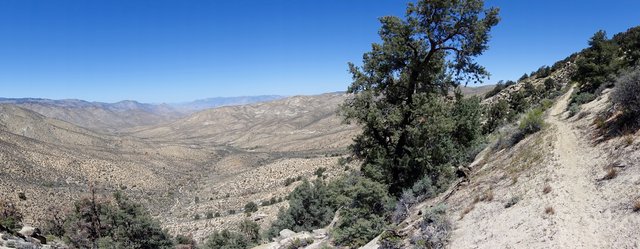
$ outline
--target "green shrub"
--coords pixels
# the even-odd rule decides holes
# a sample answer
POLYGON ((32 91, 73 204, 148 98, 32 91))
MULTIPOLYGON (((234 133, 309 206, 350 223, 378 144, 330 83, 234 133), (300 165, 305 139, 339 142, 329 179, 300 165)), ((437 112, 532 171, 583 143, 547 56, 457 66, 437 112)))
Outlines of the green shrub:
POLYGON ((22 228, 22 222, 23 216, 21 212, 17 208, 14 203, 7 200, 0 200, 0 225, 12 231, 22 228))
POLYGON ((242 249, 249 248, 250 244, 248 240, 243 234, 226 230, 219 232, 217 231, 210 235, 207 240, 205 244, 204 248, 209 249, 242 249))
POLYGON ((483 131, 484 134, 488 134, 494 132, 498 128, 504 124, 509 121, 514 112, 510 107, 508 102, 505 100, 499 100, 499 101, 491 105, 488 109, 486 116, 486 123, 484 124, 483 131))
POLYGON ((552 100, 548 99, 543 99, 540 103, 541 106, 543 110, 546 110, 552 107, 554 103, 552 100))
POLYGON ((244 206, 244 212, 248 214, 251 213, 258 211, 258 205, 252 201, 248 203, 244 206))
POLYGON ((284 186, 288 186, 295 182, 297 180, 294 178, 289 178, 285 179, 285 181, 284 186))
POLYGON ((200 220, 200 218, 201 218, 199 214, 195 214, 193 217, 194 220, 200 220))
POLYGON ((394 202, 387 191, 386 186, 363 177, 357 176, 350 176, 335 183, 335 185, 331 186, 333 199, 337 205, 342 204, 343 209, 340 213, 340 218, 332 232, 333 237, 337 245, 348 246, 353 248, 361 246, 367 243, 382 232, 387 222, 386 218, 390 213, 394 206, 394 202))
POLYGON ((573 93, 571 97, 570 104, 574 104, 581 105, 592 101, 596 98, 595 94, 586 92, 580 93, 577 92, 573 93))
POLYGON ((96 197, 96 193, 92 189, 90 197, 84 198, 74 203, 74 208, 68 216, 66 231, 65 235, 66 240, 70 242, 71 246, 81 248, 91 248, 97 245, 106 245, 111 248, 173 248, 173 242, 171 238, 141 205, 131 201, 123 194, 117 191, 113 196, 113 202, 96 197))
POLYGON ((323 175, 326 170, 326 168, 324 167, 320 167, 314 172, 314 176, 315 174, 318 178, 322 178, 323 175))
POLYGON ((260 233, 259 231, 260 227, 256 222, 246 219, 239 224, 239 230, 245 237, 250 243, 258 243, 260 240, 260 233))
POLYGON ((545 90, 548 92, 555 90, 559 87, 559 84, 555 83, 557 82, 551 78, 549 78, 545 80, 544 83, 545 90))
POLYGON ((297 232, 304 231, 308 231, 326 226, 331 220, 335 211, 335 207, 331 205, 329 193, 327 187, 322 180, 316 179, 312 185, 305 179, 289 196, 289 208, 285 210, 281 209, 275 221, 267 233, 267 237, 270 238, 277 236, 278 232, 284 229, 289 229, 297 232))
POLYGON ((619 77, 616 82, 616 85, 611 95, 611 99, 612 103, 624 113, 630 120, 636 120, 640 115, 640 67, 630 72, 624 74, 619 77))
POLYGON ((210 219, 214 218, 214 216, 213 212, 209 211, 206 213, 206 219, 210 219))
POLYGON ((578 113, 579 113, 581 108, 580 105, 576 104, 571 104, 568 109, 569 113, 569 117, 573 117, 574 116, 578 113))
POLYGON ((181 235, 181 234, 176 236, 175 241, 177 245, 189 245, 191 249, 192 248, 195 249, 197 245, 196 241, 191 237, 189 236, 181 235))
POLYGON ((425 211, 424 217, 420 225, 419 233, 411 238, 411 243, 419 248, 425 248, 442 249, 446 248, 447 242, 450 236, 452 229, 452 225, 447 216, 446 206, 442 205, 437 206, 425 211))
POLYGON ((519 130, 525 135, 532 134, 542 129, 544 125, 543 110, 539 108, 534 108, 525 114, 525 116, 520 120, 519 130))
POLYGON ((218 212, 215 212, 214 217, 216 218, 221 216, 222 215, 218 212))

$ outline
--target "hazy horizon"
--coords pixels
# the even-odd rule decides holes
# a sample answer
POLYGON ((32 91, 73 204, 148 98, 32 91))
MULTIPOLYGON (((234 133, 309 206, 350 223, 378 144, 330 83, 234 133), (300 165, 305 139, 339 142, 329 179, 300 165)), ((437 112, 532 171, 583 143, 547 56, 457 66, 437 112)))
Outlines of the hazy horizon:
MULTIPOLYGON (((0 40, 0 82, 3 97, 16 98, 78 99, 111 103, 123 100, 133 100, 146 103, 178 103, 213 97, 269 95, 309 95, 346 90, 352 80, 346 69, 348 62, 360 63, 363 53, 370 50, 370 43, 378 41, 379 17, 387 15, 403 16, 407 1, 356 1, 273 2, 251 1, 242 2, 200 1, 179 2, 173 1, 120 1, 92 2, 72 0, 57 2, 26 0, 0 2, 0 30, 6 39, 0 40)), ((599 29, 607 30, 609 36, 640 24, 635 10, 640 9, 640 2, 627 0, 605 5, 598 1, 537 1, 533 2, 489 0, 485 5, 500 7, 501 22, 491 33, 489 48, 478 60, 493 76, 483 84, 492 84, 500 80, 513 80, 544 65, 548 65, 586 47, 588 38, 599 29)))

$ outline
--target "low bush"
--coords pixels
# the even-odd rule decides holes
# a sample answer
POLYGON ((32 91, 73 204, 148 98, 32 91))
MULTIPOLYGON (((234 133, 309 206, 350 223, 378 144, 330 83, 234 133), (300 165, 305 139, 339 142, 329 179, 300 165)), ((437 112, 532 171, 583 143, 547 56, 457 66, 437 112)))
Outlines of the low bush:
POLYGON ((545 208, 545 214, 551 215, 555 214, 555 209, 553 207, 549 206, 545 208))
POLYGON ((252 201, 248 203, 244 206, 244 212, 248 214, 258 211, 258 205, 254 202, 252 201))
POLYGON ((534 108, 525 114, 525 115, 521 120, 519 126, 519 130, 525 135, 532 134, 542 129, 544 125, 543 110, 539 108, 534 108))
POLYGON ((14 203, 7 200, 0 200, 0 226, 1 226, 12 231, 22 228, 22 222, 23 216, 21 212, 17 208, 14 203))
POLYGON ((318 178, 322 178, 323 175, 326 170, 326 168, 324 167, 319 167, 319 169, 318 167, 314 173, 314 175, 318 177, 318 178))
POLYGON ((305 180, 289 195, 289 208, 280 210, 276 219, 267 233, 267 238, 272 238, 278 235, 278 232, 284 229, 289 229, 296 232, 312 230, 326 226, 331 220, 335 211, 335 206, 331 205, 329 194, 327 187, 322 180, 316 179, 313 184, 305 180))
POLYGON ((574 104, 579 105, 580 105, 591 102, 591 101, 595 100, 596 96, 595 94, 587 92, 577 93, 573 93, 570 100, 570 105, 574 104))
POLYGON ((242 249, 249 248, 250 244, 246 237, 240 233, 236 232, 232 232, 227 230, 224 230, 220 232, 217 231, 210 235, 206 241, 204 248, 209 249, 242 249))
POLYGON ((520 201, 520 197, 516 196, 513 197, 509 199, 509 202, 508 200, 506 204, 505 202, 505 208, 509 208, 513 206, 519 202, 520 201))
POLYGON ((449 239, 452 229, 452 225, 447 216, 446 207, 442 205, 440 205, 425 211, 424 219, 420 224, 419 234, 411 238, 411 243, 419 248, 425 248, 442 249, 446 248, 448 239, 449 239))
POLYGON ((640 67, 628 73, 625 73, 617 79, 615 86, 611 95, 611 100, 615 106, 621 110, 630 120, 636 120, 640 115, 640 67))
POLYGON ((543 110, 547 110, 552 107, 554 102, 552 101, 554 100, 548 99, 544 99, 540 102, 540 106, 541 106, 543 110))
POLYGON ((571 104, 568 109, 569 113, 569 117, 573 117, 574 116, 578 113, 579 113, 581 108, 580 109, 580 105, 576 104, 571 104))

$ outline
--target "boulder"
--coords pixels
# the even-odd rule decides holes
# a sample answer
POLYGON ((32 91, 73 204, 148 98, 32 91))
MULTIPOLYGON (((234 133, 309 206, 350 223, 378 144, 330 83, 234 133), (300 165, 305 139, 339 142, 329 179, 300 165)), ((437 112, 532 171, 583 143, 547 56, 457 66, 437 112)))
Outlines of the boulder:
POLYGON ((296 233, 288 229, 285 229, 281 231, 280 230, 279 234, 282 239, 285 239, 295 235, 296 233))
POLYGON ((21 230, 17 233, 21 234, 26 237, 30 237, 34 235, 39 233, 39 230, 40 229, 29 226, 23 226, 21 230))
POLYGON ((322 239, 326 237, 327 235, 327 230, 325 229, 316 229, 311 232, 313 232, 312 234, 314 239, 322 239))

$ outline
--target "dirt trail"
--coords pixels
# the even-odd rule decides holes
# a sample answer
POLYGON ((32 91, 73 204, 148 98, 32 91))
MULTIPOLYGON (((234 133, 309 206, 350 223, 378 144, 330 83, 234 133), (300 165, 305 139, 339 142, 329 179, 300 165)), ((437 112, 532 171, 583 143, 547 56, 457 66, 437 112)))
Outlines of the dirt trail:
POLYGON ((455 221, 449 248, 638 248, 640 235, 636 227, 640 222, 640 217, 629 211, 628 202, 637 192, 628 190, 640 186, 640 178, 626 173, 611 181, 598 181, 604 174, 604 167, 611 159, 601 146, 594 146, 589 138, 590 130, 587 120, 576 121, 572 118, 567 118, 566 110, 573 88, 555 103, 546 118, 547 128, 539 133, 532 135, 507 151, 490 153, 487 163, 470 183, 470 187, 461 189, 451 197, 448 203, 456 211, 452 216, 455 221), (486 202, 470 203, 481 189, 491 188, 496 199, 486 202), (510 180, 510 171, 522 164, 530 164, 529 168, 518 175, 517 181, 510 180), (506 209, 504 204, 514 197, 518 197, 520 201, 506 209), (463 218, 457 218, 468 206, 474 206, 463 218), (540 155, 539 160, 527 163, 535 155, 540 155), (548 192, 543 191, 546 185, 552 190, 548 192), (547 208, 554 210, 547 213, 547 208))
POLYGON ((549 206, 554 208, 555 214, 550 228, 554 233, 550 246, 565 248, 602 248, 606 246, 606 237, 602 237, 608 232, 603 230, 605 223, 600 211, 603 198, 597 188, 594 173, 594 166, 600 163, 598 160, 601 153, 591 146, 586 139, 582 138, 579 132, 568 123, 564 115, 572 90, 566 94, 552 107, 547 122, 556 128, 557 139, 554 148, 554 153, 558 163, 557 168, 553 169, 555 177, 549 184, 553 189, 554 194, 549 206))

